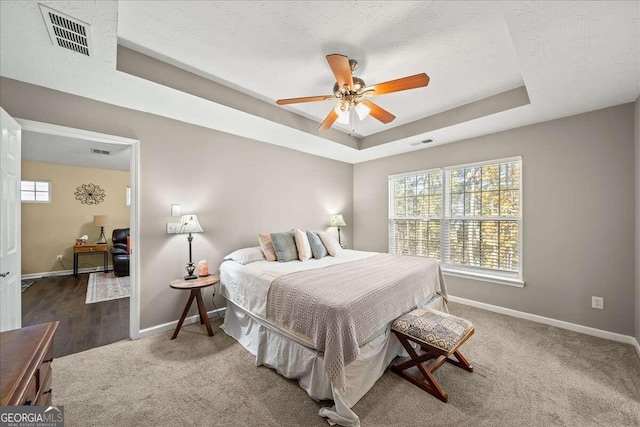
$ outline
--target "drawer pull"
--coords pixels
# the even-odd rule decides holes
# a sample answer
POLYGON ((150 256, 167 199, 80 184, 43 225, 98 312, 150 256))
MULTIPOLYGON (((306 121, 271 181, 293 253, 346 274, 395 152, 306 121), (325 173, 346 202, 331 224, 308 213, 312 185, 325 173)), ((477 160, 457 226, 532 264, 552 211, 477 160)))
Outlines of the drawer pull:
POLYGON ((45 391, 42 393, 43 395, 48 393, 52 393, 52 388, 48 389, 50 390, 45 391))
POLYGON ((25 403, 25 405, 30 406, 31 406, 33 401, 31 400, 27 400, 25 403))

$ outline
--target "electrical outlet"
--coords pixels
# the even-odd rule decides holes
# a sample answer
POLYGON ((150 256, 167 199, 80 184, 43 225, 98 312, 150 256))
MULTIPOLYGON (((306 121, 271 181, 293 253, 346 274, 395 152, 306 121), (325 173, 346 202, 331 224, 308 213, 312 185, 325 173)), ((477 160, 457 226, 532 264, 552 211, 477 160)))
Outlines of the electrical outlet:
POLYGON ((63 255, 57 255, 56 259, 58 260, 56 261, 62 261, 63 259, 63 255))
POLYGON ((178 222, 173 222, 169 223, 166 223, 166 234, 177 234, 179 230, 180 226, 180 223, 178 222))
POLYGON ((592 296, 592 308, 599 309, 604 309, 604 298, 602 297, 592 296))

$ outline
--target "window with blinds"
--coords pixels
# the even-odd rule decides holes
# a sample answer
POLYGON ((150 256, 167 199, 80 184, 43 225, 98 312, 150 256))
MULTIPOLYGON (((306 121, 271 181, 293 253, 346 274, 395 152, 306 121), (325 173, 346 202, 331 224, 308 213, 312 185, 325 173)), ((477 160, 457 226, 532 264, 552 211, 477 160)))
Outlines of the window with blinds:
POLYGON ((521 278, 521 158, 513 158, 468 165, 463 165, 399 175, 389 176, 389 252, 438 258, 445 269, 488 275, 494 274, 503 278, 521 278))
POLYGON ((45 181, 23 180, 21 183, 21 201, 29 203, 51 203, 51 185, 50 181, 45 181))
POLYGON ((441 224, 443 207, 442 170, 434 170, 405 175, 395 176, 390 179, 390 253, 399 253, 422 256, 440 258, 441 250, 441 224))

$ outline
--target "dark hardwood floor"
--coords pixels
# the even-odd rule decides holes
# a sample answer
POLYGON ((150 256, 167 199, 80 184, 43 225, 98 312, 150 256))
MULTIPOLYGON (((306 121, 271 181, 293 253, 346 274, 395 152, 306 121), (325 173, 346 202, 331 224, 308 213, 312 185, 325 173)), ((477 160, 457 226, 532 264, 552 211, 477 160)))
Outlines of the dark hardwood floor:
POLYGON ((130 298, 124 298, 89 304, 85 303, 89 273, 81 274, 76 278, 72 276, 62 276, 39 279, 22 294, 22 326, 28 326, 58 320, 60 324, 54 339, 54 357, 59 357, 79 352, 129 338, 129 312, 130 298))

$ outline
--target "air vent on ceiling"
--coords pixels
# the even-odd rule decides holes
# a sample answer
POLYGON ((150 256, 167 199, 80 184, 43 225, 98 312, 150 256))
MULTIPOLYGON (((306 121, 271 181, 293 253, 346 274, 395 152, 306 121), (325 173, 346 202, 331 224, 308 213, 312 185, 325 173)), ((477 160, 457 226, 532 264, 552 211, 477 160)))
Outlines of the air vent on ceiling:
POLYGON ((411 145, 416 146, 428 144, 435 142, 436 141, 432 138, 429 138, 424 140, 411 143, 411 145))
POLYGON ((91 152, 94 154, 105 155, 110 155, 110 151, 93 148, 91 148, 91 152))
POLYGON ((53 44, 90 57, 91 49, 90 25, 79 20, 40 4, 41 13, 53 44))

